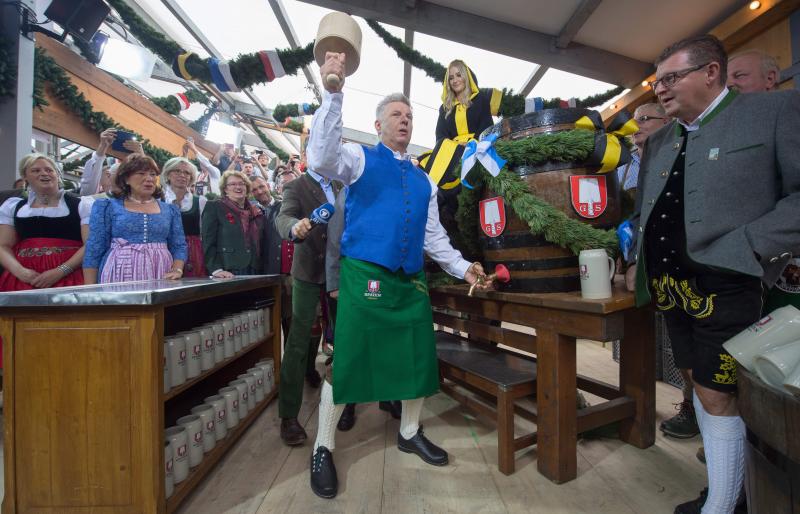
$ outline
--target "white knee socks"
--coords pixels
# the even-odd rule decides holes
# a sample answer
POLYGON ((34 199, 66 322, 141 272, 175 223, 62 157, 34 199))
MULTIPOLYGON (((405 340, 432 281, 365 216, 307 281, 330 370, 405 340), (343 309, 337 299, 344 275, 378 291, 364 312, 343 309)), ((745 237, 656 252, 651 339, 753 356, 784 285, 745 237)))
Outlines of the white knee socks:
POLYGON ((332 385, 325 380, 323 380, 319 406, 318 431, 313 450, 315 452, 321 446, 325 446, 328 450, 333 451, 335 447, 335 439, 336 425, 345 405, 335 405, 333 402, 332 385))
POLYGON ((744 476, 744 453, 745 425, 740 416, 713 416, 706 412, 695 393, 694 402, 697 419, 702 435, 706 460, 709 487, 707 499, 702 509, 702 514, 727 514, 732 513, 735 507, 742 487, 744 476))
POLYGON ((419 428, 419 420, 424 399, 425 398, 419 398, 415 399, 402 401, 402 409, 400 425, 400 433, 404 439, 408 440, 412 438, 416 435, 419 428))

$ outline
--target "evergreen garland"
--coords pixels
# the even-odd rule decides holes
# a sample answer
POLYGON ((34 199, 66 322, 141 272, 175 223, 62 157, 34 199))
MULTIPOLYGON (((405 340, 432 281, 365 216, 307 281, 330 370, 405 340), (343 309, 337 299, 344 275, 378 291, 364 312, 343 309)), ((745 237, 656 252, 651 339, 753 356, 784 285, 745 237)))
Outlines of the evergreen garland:
MULTIPOLYGON (((180 55, 187 53, 180 45, 152 28, 127 5, 124 0, 108 0, 108 4, 115 9, 132 34, 147 48, 156 54, 166 63, 171 64, 180 55)), ((252 53, 239 56, 229 62, 232 77, 239 88, 245 89, 257 84, 268 82, 258 53, 252 53)), ((314 61, 312 41, 305 48, 276 50, 286 75, 295 75, 301 67, 314 61)), ((185 67, 189 74, 195 79, 206 84, 214 84, 209 68, 209 59, 202 59, 195 54, 191 54, 186 60, 185 67)))
MULTIPOLYGON (((181 112, 182 108, 181 102, 173 95, 162 97, 157 97, 151 98, 151 101, 168 113, 173 115, 177 115, 181 112)), ((192 88, 185 91, 185 94, 190 103, 201 103, 207 106, 210 100, 206 95, 197 89, 192 88)))
POLYGON ((508 171, 510 167, 525 165, 533 166, 549 162, 581 162, 589 157, 594 148, 594 132, 575 128, 575 130, 543 135, 512 141, 499 140, 495 144, 496 152, 508 162, 497 177, 492 177, 478 161, 470 172, 467 180, 475 189, 462 188, 459 194, 456 218, 461 235, 466 244, 463 248, 470 252, 479 251, 478 233, 479 227, 477 206, 482 185, 486 184, 492 191, 504 197, 504 201, 511 207, 518 217, 527 223, 532 234, 543 236, 545 240, 568 249, 577 255, 583 249, 604 248, 615 254, 618 248, 618 241, 615 231, 598 229, 578 220, 570 218, 565 214, 532 194, 527 184, 520 176, 508 171))
MULTIPOLYGON (((624 91, 624 87, 618 86, 605 92, 593 95, 580 99, 576 99, 575 106, 577 108, 591 108, 601 105, 624 91)), ((544 100, 543 105, 544 109, 558 108, 561 107, 560 103, 562 99, 558 97, 548 100, 544 100)))
POLYGON ((209 122, 214 114, 218 111, 219 105, 215 103, 207 108, 203 115, 194 121, 189 123, 189 127, 199 133, 204 135, 206 134, 209 122))
MULTIPOLYGON (((290 104, 278 104, 273 110, 272 115, 274 119, 279 121, 289 117, 297 117, 303 115, 298 104, 294 103, 290 104)), ((314 103, 310 105, 311 115, 319 108, 318 104, 314 103)))
POLYGON ((89 128, 97 134, 108 128, 114 127, 134 133, 141 143, 146 154, 154 159, 160 167, 167 161, 175 155, 163 149, 154 146, 139 134, 118 124, 104 112, 94 111, 93 106, 71 81, 65 71, 42 49, 37 47, 35 51, 35 83, 34 106, 41 107, 48 104, 44 97, 43 92, 44 82, 49 83, 53 96, 57 98, 89 128))
POLYGON ((251 121, 251 127, 267 148, 277 155, 282 161, 288 161, 290 157, 288 154, 272 142, 266 135, 255 123, 251 121))
POLYGON ((0 101, 6 98, 14 97, 17 83, 17 74, 16 59, 13 53, 13 42, 5 37, 0 36, 0 101))
POLYGON ((287 128, 299 134, 302 134, 305 128, 303 123, 294 120, 290 120, 282 124, 287 128))
POLYGON ((66 172, 70 172, 76 169, 83 167, 87 161, 91 158, 92 154, 90 153, 82 158, 73 160, 62 165, 62 171, 66 173, 66 172))
MULTIPOLYGON (((393 49, 402 60, 423 71, 436 82, 442 83, 446 72, 445 66, 420 53, 407 45, 401 40, 388 32, 374 20, 366 20, 367 23, 388 46, 393 49)), ((499 113, 503 116, 512 116, 524 113, 524 97, 504 88, 504 94, 499 113), (506 94, 510 97, 506 100, 506 94)), ((600 105, 622 92, 624 88, 616 87, 603 93, 592 95, 582 99, 576 99, 576 108, 588 108, 600 105)), ((560 97, 544 101, 544 108, 560 108, 560 97)))
POLYGON ((503 87, 503 92, 498 113, 501 117, 509 117, 524 114, 525 110, 525 98, 521 95, 517 94, 513 94, 513 90, 509 90, 503 87))

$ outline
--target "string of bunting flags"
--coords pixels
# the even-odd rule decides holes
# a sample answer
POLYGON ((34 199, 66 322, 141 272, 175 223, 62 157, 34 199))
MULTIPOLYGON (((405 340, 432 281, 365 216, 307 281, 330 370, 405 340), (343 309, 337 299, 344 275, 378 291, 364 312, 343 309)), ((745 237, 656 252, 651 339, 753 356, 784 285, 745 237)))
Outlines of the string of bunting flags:
MULTIPOLYGON (((441 83, 445 77, 446 67, 405 44, 402 40, 392 35, 377 22, 373 20, 366 20, 367 23, 380 38, 391 48, 395 51, 399 58, 424 72, 436 82, 441 83)), ((624 87, 618 86, 605 92, 583 98, 574 98, 566 100, 560 98, 546 99, 541 98, 527 99, 529 101, 533 100, 538 108, 528 107, 528 111, 545 109, 574 107, 581 108, 589 108, 601 105, 624 91, 624 87)), ((514 116, 525 113, 525 100, 522 95, 514 94, 512 90, 504 91, 504 103, 501 107, 500 114, 504 116, 514 116)))
POLYGON ((299 49, 283 49, 267 50, 241 55, 232 60, 219 59, 212 57, 205 59, 183 48, 177 43, 151 27, 122 0, 108 0, 130 31, 144 46, 152 51, 167 63, 171 63, 174 73, 186 80, 194 80, 213 85, 222 91, 237 92, 257 84, 266 83, 287 75, 295 75, 300 68, 313 62, 313 42, 299 49))

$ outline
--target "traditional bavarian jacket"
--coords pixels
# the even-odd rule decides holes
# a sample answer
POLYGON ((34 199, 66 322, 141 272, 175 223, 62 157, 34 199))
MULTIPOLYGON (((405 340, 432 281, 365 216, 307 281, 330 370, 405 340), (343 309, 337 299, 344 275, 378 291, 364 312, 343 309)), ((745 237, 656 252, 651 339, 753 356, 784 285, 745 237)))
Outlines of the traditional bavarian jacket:
POLYGON ((439 221, 435 185, 417 168, 413 166, 407 155, 396 152, 381 144, 372 149, 353 143, 341 143, 342 122, 341 117, 342 93, 329 94, 325 92, 322 104, 315 114, 307 149, 307 164, 318 173, 350 186, 346 203, 345 226, 342 242, 342 255, 381 265, 393 271, 400 269, 409 274, 422 270, 423 250, 448 273, 461 279, 470 265, 452 245, 439 221))

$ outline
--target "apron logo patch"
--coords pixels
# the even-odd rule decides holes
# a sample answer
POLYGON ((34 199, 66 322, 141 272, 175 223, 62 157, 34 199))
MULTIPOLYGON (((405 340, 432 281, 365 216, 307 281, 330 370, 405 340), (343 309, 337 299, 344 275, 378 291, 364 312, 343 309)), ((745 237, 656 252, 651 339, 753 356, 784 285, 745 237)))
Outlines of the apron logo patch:
POLYGON ((374 280, 368 280, 367 287, 367 291, 364 292, 364 296, 368 298, 379 298, 383 295, 380 289, 380 281, 374 280))

